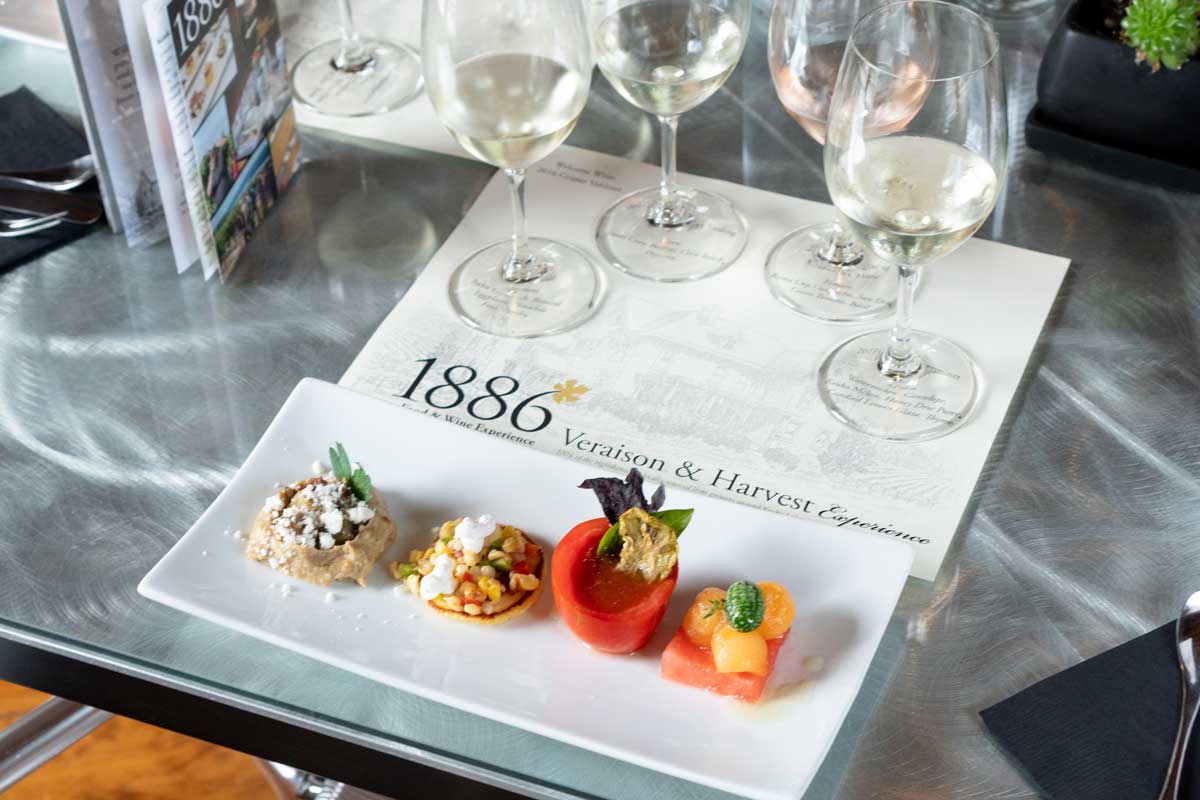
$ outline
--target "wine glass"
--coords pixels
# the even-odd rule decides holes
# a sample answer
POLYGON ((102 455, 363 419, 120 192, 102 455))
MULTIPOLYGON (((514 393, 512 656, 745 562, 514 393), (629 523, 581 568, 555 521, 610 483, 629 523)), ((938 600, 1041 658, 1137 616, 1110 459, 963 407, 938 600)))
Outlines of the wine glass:
MULTIPOLYGON (((835 219, 805 226, 786 235, 769 252, 765 266, 767 285, 778 300, 808 318, 827 322, 863 322, 886 316, 894 307, 897 286, 896 269, 865 251, 835 219)), ((768 27, 768 60, 775 91, 785 110, 815 142, 824 145, 829 106, 847 41, 854 24, 863 14, 880 5, 880 0, 774 0, 768 27)), ((881 117, 873 123, 882 131, 897 130, 919 109, 920 94, 895 97, 891 103, 874 111, 881 117)), ((918 90, 920 83, 906 88, 918 90)))
POLYGON ((304 53, 292 68, 292 86, 294 95, 299 102, 327 115, 353 117, 384 113, 403 106, 418 95, 422 87, 421 61, 417 51, 405 45, 377 38, 365 38, 359 35, 353 21, 349 0, 337 0, 341 23, 340 39, 325 42, 304 53))
POLYGON ((729 201, 711 192, 676 185, 676 136, 679 116, 703 102, 725 82, 742 55, 750 25, 751 0, 594 0, 594 39, 598 66, 615 90, 633 105, 657 116, 660 122, 662 172, 659 185, 627 194, 606 210, 599 223, 595 240, 600 251, 612 265, 636 277, 662 281, 693 281, 714 274, 735 261, 747 243, 747 224, 729 201))
POLYGON ((819 367, 819 391, 834 417, 865 434, 892 440, 917 441, 942 436, 964 423, 978 403, 982 379, 976 364, 965 351, 945 338, 911 328, 913 295, 919 269, 950 253, 973 235, 993 209, 1005 178, 1008 151, 1005 96, 998 40, 990 24, 971 10, 939 0, 903 0, 866 13, 854 27, 842 62, 828 120, 825 167, 828 188, 844 225, 878 258, 898 267, 899 287, 894 328, 859 334, 836 347, 819 367), (916 90, 920 83, 923 100, 918 111, 897 130, 880 130, 870 123, 879 107, 916 90))
POLYGON ((572 131, 588 97, 593 60, 583 5, 577 0, 524 0, 512 3, 489 0, 424 0, 422 43, 427 90, 439 119, 461 146, 478 159, 502 168, 509 179, 514 224, 511 239, 484 246, 459 265, 450 279, 450 300, 455 311, 467 324, 492 334, 511 337, 529 337, 562 332, 587 320, 599 305, 604 283, 595 262, 578 247, 553 239, 527 237, 525 229, 525 170, 551 153, 572 131))

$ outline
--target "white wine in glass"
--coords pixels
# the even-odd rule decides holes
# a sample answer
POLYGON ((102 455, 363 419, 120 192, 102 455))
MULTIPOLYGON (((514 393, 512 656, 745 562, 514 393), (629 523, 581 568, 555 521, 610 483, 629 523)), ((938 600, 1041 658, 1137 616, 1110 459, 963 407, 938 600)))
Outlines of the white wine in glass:
POLYGON ((509 180, 514 229, 509 240, 490 244, 470 255, 450 276, 450 303, 463 322, 493 335, 522 338, 557 333, 581 324, 597 310, 603 290, 603 279, 594 261, 579 247, 557 240, 526 235, 525 187, 526 169, 551 153, 570 135, 587 100, 593 60, 583 7, 572 0, 524 0, 520 3, 498 3, 491 0, 424 0, 422 46, 429 97, 440 120, 460 145, 476 158, 503 169, 509 180))
POLYGON ((293 67, 291 78, 294 95, 298 102, 327 115, 353 117, 385 113, 401 107, 416 97, 422 88, 422 71, 420 57, 416 50, 401 43, 360 35, 353 19, 349 0, 337 0, 342 32, 338 39, 322 43, 303 54, 293 67))
POLYGON ((1006 103, 997 36, 986 20, 966 8, 937 0, 907 0, 880 7, 862 17, 853 30, 840 71, 830 112, 825 155, 826 183, 843 222, 875 257, 897 268, 899 287, 894 327, 853 336, 830 352, 818 370, 818 387, 823 400, 835 418, 868 435, 898 441, 921 441, 944 435, 969 420, 980 398, 982 377, 974 360, 959 346, 941 336, 912 329, 913 299, 918 270, 952 252, 975 233, 994 208, 1005 177, 1008 151, 1006 103), (897 97, 915 93, 915 84, 922 84, 920 109, 896 131, 863 124, 897 97))
POLYGON ((679 116, 703 102, 722 86, 739 61, 744 48, 750 19, 750 0, 596 0, 593 15, 597 66, 620 95, 636 106, 658 117, 661 124, 662 172, 659 186, 640 190, 620 199, 602 215, 597 232, 597 246, 611 264, 633 276, 662 281, 688 281, 710 276, 731 264, 743 250, 747 239, 747 224, 729 201, 708 191, 679 187, 676 181, 676 135, 679 116))

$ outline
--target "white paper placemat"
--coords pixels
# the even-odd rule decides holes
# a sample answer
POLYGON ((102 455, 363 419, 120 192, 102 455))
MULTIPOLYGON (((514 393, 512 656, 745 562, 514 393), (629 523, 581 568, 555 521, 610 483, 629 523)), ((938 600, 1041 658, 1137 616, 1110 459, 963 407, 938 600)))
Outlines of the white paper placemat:
MULTIPOLYGON (((937 573, 1069 264, 1065 259, 975 239, 927 270, 916 300, 916 325, 952 338, 976 358, 984 375, 983 400, 973 419, 952 434, 927 443, 903 444, 874 440, 842 426, 827 413, 816 394, 815 369, 827 351, 853 333, 886 325, 840 326, 809 322, 771 298, 762 270, 769 247, 794 227, 831 218, 832 207, 715 180, 684 176, 683 182, 726 195, 750 221, 750 243, 736 264, 715 276, 692 284, 654 284, 604 268, 609 290, 598 315, 574 331, 538 340, 505 340, 474 331, 457 320, 446 297, 449 274, 468 253, 511 232, 505 176, 498 174, 344 375, 341 383, 461 425, 623 473, 636 464, 652 479, 743 503, 908 542, 916 553, 912 575, 929 580, 937 573), (500 404, 486 396, 489 377, 507 375, 520 385, 500 404), (549 393, 514 414, 517 403, 541 391, 549 393), (549 422, 542 424, 540 402, 549 412, 549 422)), ((530 235, 552 235, 585 247, 599 260, 593 241, 597 216, 608 204, 627 191, 657 183, 657 167, 564 146, 532 171, 527 185, 530 235)), ((510 381, 496 381, 495 390, 508 391, 510 381)))

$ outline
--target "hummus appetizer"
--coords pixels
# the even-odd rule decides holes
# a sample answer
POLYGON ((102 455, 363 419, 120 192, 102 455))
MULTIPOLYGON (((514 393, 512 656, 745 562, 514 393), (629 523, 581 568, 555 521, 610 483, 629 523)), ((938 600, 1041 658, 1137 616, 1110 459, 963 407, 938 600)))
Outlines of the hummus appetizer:
POLYGON ((364 587, 373 564, 396 539, 396 527, 382 498, 373 490, 367 473, 357 464, 351 464, 341 443, 329 450, 333 471, 301 480, 281 488, 267 499, 256 519, 247 545, 247 555, 288 576, 325 586, 336 580, 353 581, 364 587))
POLYGON ((491 515, 484 514, 476 519, 465 517, 445 522, 436 532, 437 539, 426 549, 410 551, 410 562, 396 562, 388 566, 392 576, 403 583, 408 590, 424 599, 433 610, 445 616, 477 624, 499 624, 521 615, 533 605, 540 593, 545 567, 545 558, 541 548, 524 532, 510 525, 498 524, 491 515))
POLYGON ((579 523, 557 545, 552 580, 556 607, 570 629, 587 645, 603 652, 625 654, 637 651, 648 642, 663 617, 678 577, 678 538, 690 522, 692 510, 659 510, 665 499, 665 489, 661 485, 648 502, 643 493, 643 476, 634 468, 624 480, 609 477, 589 479, 579 486, 594 491, 606 516, 579 523))
POLYGON ((714 587, 702 589, 689 609, 680 628, 663 653, 660 674, 666 679, 749 702, 760 699, 779 652, 788 635, 795 615, 794 603, 786 588, 777 583, 737 581, 726 590, 714 587))

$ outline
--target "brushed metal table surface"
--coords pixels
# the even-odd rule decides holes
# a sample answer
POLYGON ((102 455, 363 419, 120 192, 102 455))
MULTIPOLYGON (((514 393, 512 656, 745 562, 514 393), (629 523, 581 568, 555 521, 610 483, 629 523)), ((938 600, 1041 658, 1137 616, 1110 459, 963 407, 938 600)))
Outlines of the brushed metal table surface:
MULTIPOLYGON (((222 489, 297 381, 307 375, 335 381, 467 208, 493 172, 475 162, 307 132, 305 168, 227 286, 174 274, 166 246, 131 252, 119 238, 100 231, 0 277, 0 451, 9 476, 0 486, 0 634, 371 746, 539 797, 719 798, 722 794, 444 708, 151 603, 135 594, 136 583, 222 489)), ((1034 794, 985 735, 977 711, 1040 679, 1169 620, 1200 580, 1200 198, 1111 178, 1025 149, 1021 122, 1032 102, 1038 60, 1055 18, 1052 14, 1002 27, 1011 104, 1012 160, 1006 191, 981 236, 1072 258, 1066 284, 947 561, 935 583, 909 581, 861 694, 807 798, 1033 798, 1034 794)), ((760 3, 747 55, 723 91, 682 120, 679 169, 826 202, 820 151, 785 114, 774 97, 765 63, 765 6, 760 3)), ((654 131, 598 78, 589 106, 571 144, 654 160, 654 131)), ((0 90, 26 81, 52 96, 69 97, 66 56, 0 43, 0 90)))

